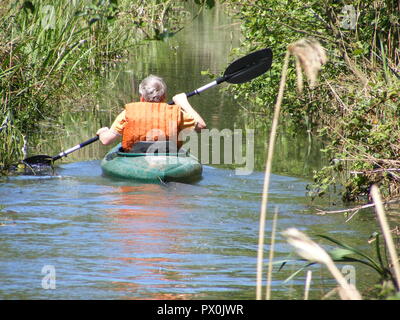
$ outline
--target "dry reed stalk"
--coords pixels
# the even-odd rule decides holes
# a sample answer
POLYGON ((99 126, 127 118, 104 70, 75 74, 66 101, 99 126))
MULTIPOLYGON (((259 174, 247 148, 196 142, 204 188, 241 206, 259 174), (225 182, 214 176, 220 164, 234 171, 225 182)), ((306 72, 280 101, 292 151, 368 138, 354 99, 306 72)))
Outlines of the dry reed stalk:
POLYGON ((310 39, 302 39, 288 46, 288 49, 285 55, 277 99, 275 106, 269 142, 268 149, 268 155, 266 161, 262 200, 261 206, 259 228, 259 233, 257 259, 256 299, 261 301, 262 295, 262 278, 263 256, 264 247, 265 223, 267 211, 269 184, 270 179, 273 155, 280 112, 287 75, 290 55, 293 54, 297 62, 297 69, 303 68, 310 82, 310 86, 314 87, 316 83, 317 75, 322 66, 327 60, 326 55, 324 50, 317 40, 310 39))
POLYGON ((286 81, 288 67, 290 54, 287 50, 284 60, 284 64, 280 84, 277 100, 274 113, 269 142, 268 151, 268 156, 266 161, 266 165, 264 181, 262 200, 260 216, 259 229, 258 251, 257 260, 257 270, 256 293, 256 299, 261 301, 262 295, 262 274, 263 258, 264 244, 265 224, 267 209, 268 197, 269 183, 271 171, 274 148, 276 137, 277 128, 279 117, 283 96, 284 89, 286 81))
POLYGON ((273 265, 274 251, 275 241, 276 229, 278 213, 278 209, 276 209, 274 214, 272 227, 271 234, 271 241, 269 255, 269 260, 267 277, 266 294, 266 300, 270 300, 271 298, 271 291, 272 275, 273 265))
POLYGON ((336 294, 339 294, 339 287, 337 287, 331 290, 322 297, 321 300, 326 300, 330 298, 336 294))
POLYGON ((316 262, 325 265, 336 280, 340 287, 339 291, 340 295, 343 300, 361 300, 361 296, 354 286, 348 283, 342 274, 336 266, 331 258, 327 252, 315 242, 311 240, 308 236, 298 230, 294 228, 289 228, 282 233, 287 239, 288 243, 296 249, 296 253, 303 258, 312 262, 316 262))
POLYGON ((312 271, 310 270, 307 271, 305 286, 304 300, 308 300, 310 287, 312 276, 312 271))
MULTIPOLYGON (((261 300, 262 296, 262 273, 264 250, 265 222, 267 215, 268 194, 269 186, 269 182, 271 174, 272 161, 279 118, 287 76, 290 55, 293 54, 296 59, 296 67, 298 71, 302 68, 309 80, 311 88, 315 86, 318 73, 322 66, 327 60, 324 48, 315 39, 302 39, 289 45, 285 55, 282 70, 281 80, 279 86, 278 96, 276 101, 268 147, 268 156, 265 165, 265 170, 263 192, 261 204, 258 242, 257 261, 256 300, 261 300)), ((298 83, 302 82, 302 76, 298 73, 301 77, 298 83)))
POLYGON ((400 289, 400 267, 399 260, 393 240, 391 234, 387 220, 384 210, 383 205, 378 187, 374 184, 371 188, 371 195, 374 201, 378 217, 388 250, 392 261, 394 273, 397 284, 398 291, 400 289))

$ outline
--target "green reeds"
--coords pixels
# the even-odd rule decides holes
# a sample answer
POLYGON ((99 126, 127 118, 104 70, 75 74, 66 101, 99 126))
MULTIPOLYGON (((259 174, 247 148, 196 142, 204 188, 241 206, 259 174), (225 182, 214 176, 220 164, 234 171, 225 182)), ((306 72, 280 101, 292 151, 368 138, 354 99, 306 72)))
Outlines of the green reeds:
POLYGON ((4 127, 1 132, 0 161, 5 168, 23 158, 22 141, 24 136, 31 139, 39 121, 46 120, 53 123, 68 103, 64 100, 76 100, 90 92, 95 93, 97 88, 90 87, 88 80, 111 68, 131 48, 147 37, 154 38, 155 29, 159 28, 161 19, 163 25, 167 26, 170 17, 178 13, 168 9, 173 5, 171 1, 150 1, 146 2, 122 0, 118 1, 112 0, 93 1, 89 0, 61 0, 57 1, 43 0, 27 0, 13 1, 2 1, 2 14, 0 18, 0 97, 1 108, 0 123, 4 127), (151 22, 145 14, 151 12, 151 22), (161 6, 164 10, 156 11, 161 6), (144 13, 139 17, 138 12, 144 13))
POLYGON ((18 129, 11 122, 7 114, 0 126, 0 142, 1 140, 0 149, 0 175, 7 174, 7 169, 9 168, 9 164, 15 160, 15 154, 24 154, 24 147, 26 143, 26 139, 18 129))

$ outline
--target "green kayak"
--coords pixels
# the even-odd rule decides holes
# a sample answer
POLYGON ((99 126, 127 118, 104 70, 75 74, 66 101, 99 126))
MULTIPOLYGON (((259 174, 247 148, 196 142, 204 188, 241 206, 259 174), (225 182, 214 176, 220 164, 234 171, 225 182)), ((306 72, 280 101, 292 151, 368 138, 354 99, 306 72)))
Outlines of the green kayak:
POLYGON ((126 153, 120 151, 121 144, 119 144, 109 151, 105 156, 101 162, 101 167, 105 175, 119 178, 135 180, 150 181, 192 181, 200 178, 202 173, 202 166, 198 160, 187 152, 171 153, 126 153))

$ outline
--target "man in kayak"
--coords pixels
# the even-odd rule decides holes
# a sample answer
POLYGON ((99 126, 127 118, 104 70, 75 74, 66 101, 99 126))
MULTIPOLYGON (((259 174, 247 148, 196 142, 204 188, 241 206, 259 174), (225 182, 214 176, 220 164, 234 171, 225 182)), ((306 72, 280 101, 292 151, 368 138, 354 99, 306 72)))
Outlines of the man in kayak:
POLYGON ((97 134, 102 144, 107 145, 112 143, 122 136, 122 147, 123 151, 127 152, 131 151, 134 144, 141 141, 171 141, 175 142, 178 148, 183 144, 178 139, 179 133, 185 130, 194 130, 199 131, 206 128, 206 123, 190 104, 185 93, 178 94, 173 97, 174 105, 167 105, 166 100, 167 88, 165 83, 162 78, 152 75, 142 81, 139 87, 140 102, 136 102, 125 105, 125 110, 120 113, 112 124, 111 128, 105 127, 98 129, 97 134))

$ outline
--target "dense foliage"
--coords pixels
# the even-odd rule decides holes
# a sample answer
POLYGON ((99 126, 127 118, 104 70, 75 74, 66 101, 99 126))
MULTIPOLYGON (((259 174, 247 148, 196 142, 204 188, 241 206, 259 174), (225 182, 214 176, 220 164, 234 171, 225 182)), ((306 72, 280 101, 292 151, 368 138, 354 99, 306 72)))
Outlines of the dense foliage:
POLYGON ((318 133, 326 139, 328 145, 323 151, 327 152, 332 161, 320 171, 315 173, 315 183, 309 189, 314 196, 324 194, 329 187, 338 183, 344 186, 342 195, 345 200, 355 200, 367 194, 371 185, 375 183, 379 184, 385 196, 397 196, 400 192, 399 142, 400 138, 399 122, 400 108, 400 3, 395 0, 337 1, 336 0, 308 1, 261 0, 257 1, 234 0, 225 2, 240 21, 245 39, 242 50, 249 51, 264 47, 272 48, 275 56, 273 67, 270 73, 254 81, 233 89, 238 96, 243 96, 255 102, 253 111, 261 112, 268 116, 277 94, 283 56, 288 45, 299 38, 309 37, 319 40, 326 49, 329 61, 322 71, 319 86, 314 89, 309 88, 300 94, 296 90, 295 71, 294 62, 289 75, 284 100, 285 121, 289 121, 316 134, 318 133))

